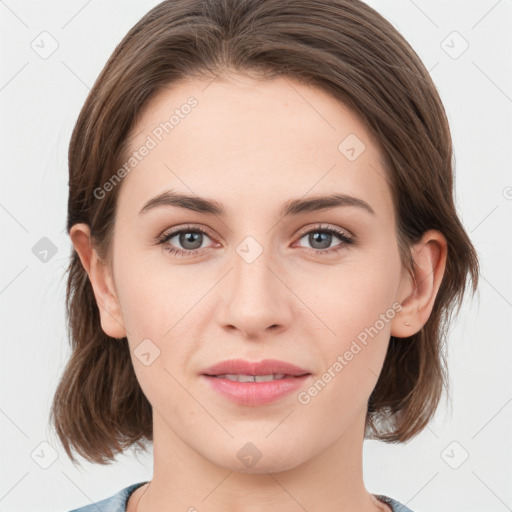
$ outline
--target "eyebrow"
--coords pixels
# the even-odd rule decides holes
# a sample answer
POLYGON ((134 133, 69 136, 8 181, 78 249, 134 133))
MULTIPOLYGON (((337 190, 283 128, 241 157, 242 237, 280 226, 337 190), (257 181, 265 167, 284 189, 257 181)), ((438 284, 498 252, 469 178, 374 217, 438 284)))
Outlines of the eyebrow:
MULTIPOLYGON (((356 207, 365 211, 370 214, 375 215, 373 208, 366 202, 359 198, 344 194, 330 194, 332 195, 316 196, 305 199, 295 199, 285 202, 280 213, 282 217, 305 214, 310 212, 337 207, 356 207)), ((190 210, 210 215, 214 215, 224 217, 226 212, 222 204, 216 201, 196 196, 187 195, 168 190, 147 201, 139 213, 139 215, 143 214, 152 209, 163 206, 172 206, 190 210)))

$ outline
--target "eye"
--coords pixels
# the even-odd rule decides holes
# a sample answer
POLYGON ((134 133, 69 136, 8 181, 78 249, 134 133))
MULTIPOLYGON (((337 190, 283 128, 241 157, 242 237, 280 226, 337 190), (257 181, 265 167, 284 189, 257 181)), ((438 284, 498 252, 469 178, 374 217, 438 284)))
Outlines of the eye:
POLYGON ((309 250, 316 254, 329 254, 340 250, 347 246, 354 244, 355 241, 353 237, 340 229, 332 227, 322 227, 321 225, 302 233, 301 239, 306 238, 308 243, 312 246, 309 250), (333 247, 330 247, 334 237, 342 241, 333 247))
POLYGON ((177 256, 188 256, 196 254, 199 249, 203 249, 202 244, 203 246, 204 237, 210 238, 210 237, 207 231, 201 228, 192 226, 185 226, 185 227, 166 232, 165 232, 158 238, 157 242, 163 245, 168 252, 177 256), (175 247, 175 243, 182 245, 183 249, 175 247), (177 239, 173 242, 171 241, 177 239))
MULTIPOLYGON (((208 232, 202 228, 188 225, 184 227, 165 232, 157 239, 157 243, 163 245, 166 251, 177 256, 191 256, 195 255, 203 249, 204 237, 212 238, 208 232), (176 247, 177 243, 183 247, 176 247)), ((313 246, 305 249, 311 252, 322 255, 333 253, 355 243, 355 238, 339 228, 331 227, 323 227, 320 225, 306 231, 303 231, 299 240, 306 238, 308 243, 313 246), (333 236, 342 242, 332 247, 333 236)))

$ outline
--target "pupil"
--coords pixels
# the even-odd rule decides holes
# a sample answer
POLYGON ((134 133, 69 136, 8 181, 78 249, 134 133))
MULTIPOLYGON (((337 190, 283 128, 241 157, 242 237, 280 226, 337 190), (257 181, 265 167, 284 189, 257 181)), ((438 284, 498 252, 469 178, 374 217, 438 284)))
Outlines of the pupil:
POLYGON ((330 245, 330 238, 332 235, 328 233, 321 233, 317 232, 316 234, 310 234, 310 244, 311 244, 313 248, 328 248, 330 245), (320 241, 320 247, 315 247, 314 244, 318 241, 320 241), (323 242, 322 240, 323 237, 323 242))
POLYGON ((200 239, 198 244, 197 241, 202 235, 201 233, 187 232, 186 233, 182 233, 180 236, 180 244, 186 248, 192 250, 197 249, 201 247, 201 241, 200 239), (192 243, 193 246, 191 247, 186 244, 191 243, 192 243), (194 247, 194 242, 195 242, 195 246, 194 247))

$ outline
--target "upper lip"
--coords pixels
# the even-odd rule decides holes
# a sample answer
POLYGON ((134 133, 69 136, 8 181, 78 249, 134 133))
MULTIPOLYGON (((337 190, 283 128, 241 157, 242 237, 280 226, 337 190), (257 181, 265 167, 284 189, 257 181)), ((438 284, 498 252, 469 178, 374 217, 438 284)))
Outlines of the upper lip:
POLYGON ((241 359, 232 359, 230 360, 222 361, 203 370, 202 374, 207 375, 241 374, 248 375, 260 375, 283 374, 293 376, 299 376, 311 373, 306 370, 290 363, 274 359, 267 359, 260 361, 249 361, 241 359))

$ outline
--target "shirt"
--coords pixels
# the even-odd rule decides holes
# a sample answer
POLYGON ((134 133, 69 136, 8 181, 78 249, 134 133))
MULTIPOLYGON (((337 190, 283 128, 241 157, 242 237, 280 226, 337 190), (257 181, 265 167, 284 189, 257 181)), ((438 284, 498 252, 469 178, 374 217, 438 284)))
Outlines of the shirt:
MULTIPOLYGON (((125 512, 128 500, 131 494, 139 487, 149 482, 139 482, 124 488, 112 496, 101 501, 87 505, 83 507, 69 511, 70 512, 125 512)), ((387 496, 376 494, 375 496, 380 500, 392 507, 393 512, 413 512, 403 504, 387 496)))

